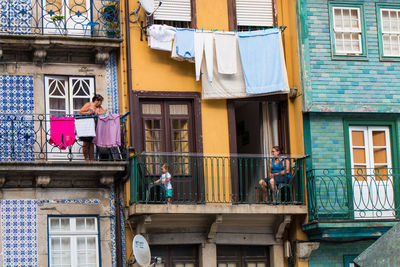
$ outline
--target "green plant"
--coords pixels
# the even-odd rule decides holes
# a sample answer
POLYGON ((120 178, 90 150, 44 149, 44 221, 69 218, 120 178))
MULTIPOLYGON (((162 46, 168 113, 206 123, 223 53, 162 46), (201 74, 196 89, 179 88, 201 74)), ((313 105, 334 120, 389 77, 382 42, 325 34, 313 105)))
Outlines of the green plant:
POLYGON ((105 31, 106 29, 107 36, 112 38, 119 35, 120 30, 119 25, 120 24, 116 21, 106 24, 105 31))
POLYGON ((65 18, 64 17, 63 15, 54 15, 49 18, 53 21, 61 21, 65 18))
POLYGON ((111 22, 117 20, 118 15, 117 8, 118 10, 117 2, 115 1, 108 1, 103 7, 101 10, 102 15, 105 21, 111 22))

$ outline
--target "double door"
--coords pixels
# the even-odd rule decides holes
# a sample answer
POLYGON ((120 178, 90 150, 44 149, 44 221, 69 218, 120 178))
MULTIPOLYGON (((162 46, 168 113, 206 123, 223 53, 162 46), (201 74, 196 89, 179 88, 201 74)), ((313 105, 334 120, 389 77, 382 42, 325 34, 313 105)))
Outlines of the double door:
POLYGON ((352 181, 354 213, 354 218, 359 219, 384 218, 392 218, 395 216, 394 211, 394 201, 393 186, 394 178, 392 174, 391 146, 390 143, 390 131, 388 126, 349 126, 350 136, 352 175, 352 181))
MULTIPOLYGON (((68 115, 79 114, 79 111, 84 104, 91 101, 91 97, 93 96, 95 91, 94 86, 94 77, 83 77, 53 76, 45 76, 45 89, 46 111, 46 127, 48 136, 48 140, 51 131, 50 126, 50 117, 62 117, 68 115)), ((51 145, 46 142, 47 159, 71 159, 72 156, 75 159, 83 159, 82 148, 82 143, 77 140, 71 147, 66 150, 61 150, 57 147, 51 145)))

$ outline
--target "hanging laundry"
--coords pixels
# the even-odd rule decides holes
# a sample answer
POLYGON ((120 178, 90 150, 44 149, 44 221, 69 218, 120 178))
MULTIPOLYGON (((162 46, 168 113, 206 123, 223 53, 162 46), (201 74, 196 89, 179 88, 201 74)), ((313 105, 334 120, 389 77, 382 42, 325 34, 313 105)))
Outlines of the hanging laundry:
POLYGON ((112 114, 110 115, 102 115, 98 117, 96 132, 96 136, 93 141, 97 146, 109 148, 113 147, 117 147, 121 145, 120 126, 120 114, 112 114))
POLYGON ((74 121, 75 121, 73 117, 51 117, 50 120, 50 135, 49 144, 56 146, 63 150, 72 145, 75 143, 75 132, 74 121))
POLYGON ((194 58, 183 58, 179 56, 176 52, 176 46, 177 42, 176 41, 176 37, 173 41, 173 45, 171 53, 171 58, 178 61, 187 61, 193 63, 194 63, 194 58))
POLYGON ((287 75, 283 60, 282 54, 280 33, 280 29, 267 29, 267 30, 244 32, 238 32, 238 41, 244 76, 246 87, 246 92, 250 94, 260 94, 283 91, 288 91, 287 75))
POLYGON ((186 29, 178 28, 176 34, 176 43, 177 41, 176 48, 176 54, 183 58, 194 58, 194 30, 192 29, 186 29))
POLYGON ((75 120, 75 124, 76 134, 79 138, 84 137, 94 137, 96 136, 95 129, 95 120, 94 118, 90 118, 80 117, 78 116, 75 120))
POLYGON ((208 78, 210 82, 212 82, 213 72, 213 33, 211 32, 196 31, 194 34, 194 41, 195 61, 195 65, 196 81, 200 81, 200 70, 203 57, 203 49, 207 68, 208 72, 208 78))
POLYGON ((159 25, 155 24, 150 26, 147 30, 147 31, 149 35, 148 42, 149 46, 153 49, 168 51, 172 51, 172 44, 173 40, 175 37, 176 31, 173 27, 165 25, 159 25))
POLYGON ((216 59, 218 68, 218 72, 222 74, 235 74, 237 71, 237 38, 234 32, 215 32, 214 35, 215 43, 216 59))
MULTIPOLYGON (((252 95, 246 93, 246 88, 243 76, 239 52, 236 48, 235 60, 236 64, 236 70, 237 70, 235 74, 222 74, 218 72, 217 63, 217 59, 218 58, 214 57, 213 62, 214 67, 213 70, 213 82, 211 83, 208 78, 208 72, 204 61, 201 68, 202 76, 202 99, 221 99, 242 98, 252 96, 252 95)), ((236 36, 233 37, 237 38, 236 36)))

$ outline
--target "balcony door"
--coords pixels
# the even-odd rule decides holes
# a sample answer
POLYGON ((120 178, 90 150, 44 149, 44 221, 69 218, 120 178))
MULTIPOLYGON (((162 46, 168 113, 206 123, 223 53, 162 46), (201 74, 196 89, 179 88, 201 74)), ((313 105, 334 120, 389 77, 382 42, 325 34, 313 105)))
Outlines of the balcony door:
POLYGON ((349 126, 351 153, 352 180, 353 194, 354 216, 357 219, 394 218, 394 205, 393 182, 390 137, 390 131, 388 126, 349 126))
POLYGON ((91 28, 88 24, 90 22, 91 12, 90 0, 43 0, 43 30, 44 34, 65 35, 86 36, 90 36, 91 28))
MULTIPOLYGON (((94 94, 94 77, 78 77, 56 76, 45 76, 45 87, 46 109, 46 127, 49 136, 50 134, 50 117, 55 116, 62 116, 74 114, 78 114, 81 107, 87 102, 89 102, 94 94)), ((72 146, 71 150, 62 151, 57 147, 47 144, 48 159, 69 159, 71 156, 75 159, 83 159, 82 151, 82 145, 80 141, 78 141, 72 146)))

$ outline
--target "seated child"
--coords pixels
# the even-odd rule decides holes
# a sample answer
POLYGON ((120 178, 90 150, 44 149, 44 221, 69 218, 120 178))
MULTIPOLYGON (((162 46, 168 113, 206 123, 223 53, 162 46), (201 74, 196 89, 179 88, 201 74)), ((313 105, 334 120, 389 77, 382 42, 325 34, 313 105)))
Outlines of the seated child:
POLYGON ((162 173, 163 173, 161 176, 155 183, 160 183, 164 185, 165 190, 168 203, 170 203, 172 196, 172 192, 171 175, 168 171, 168 166, 165 164, 164 163, 161 167, 162 173))

